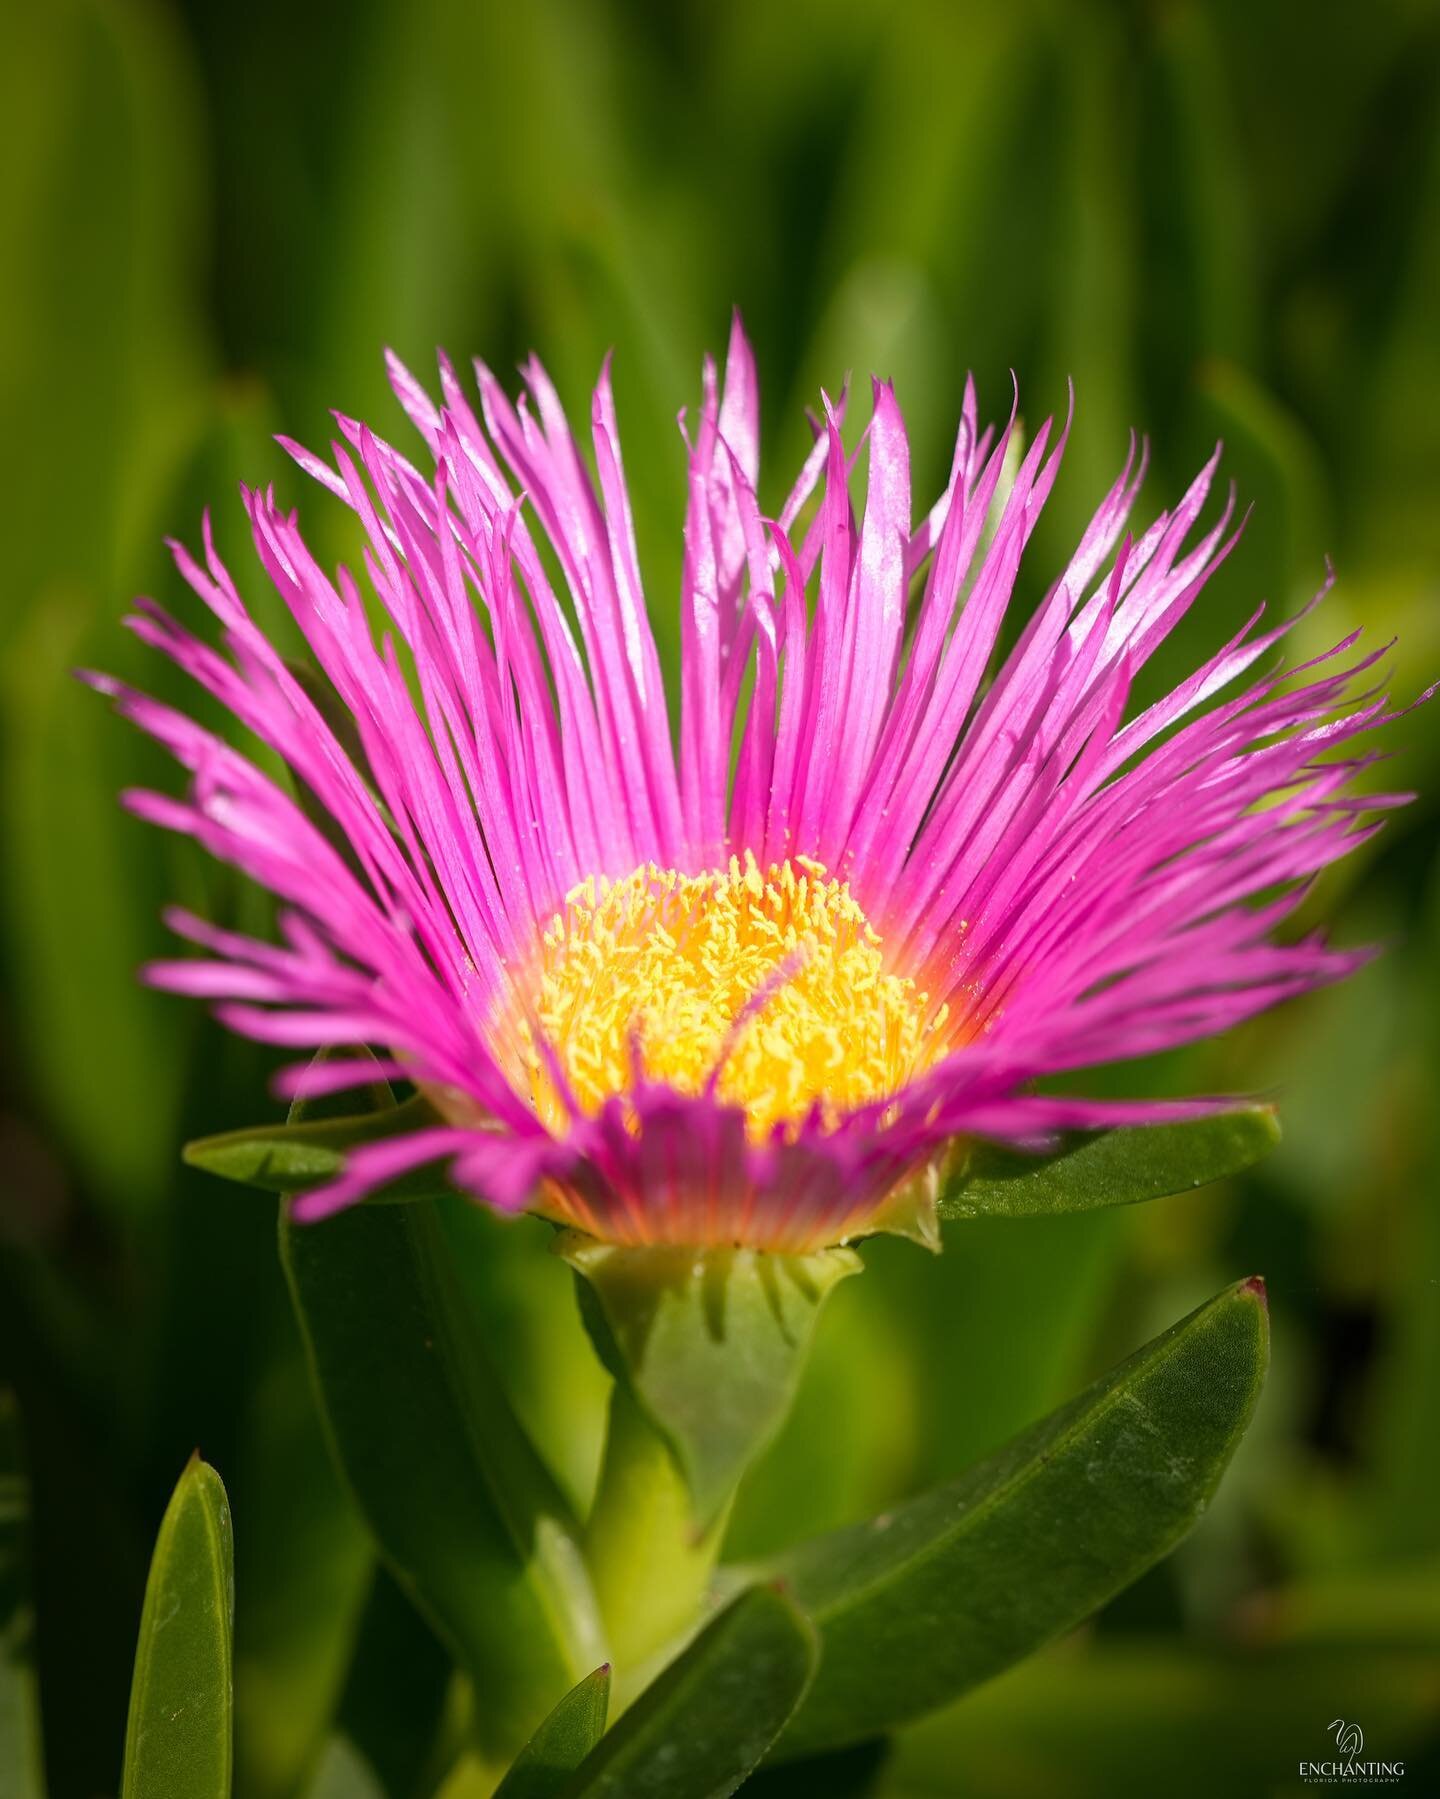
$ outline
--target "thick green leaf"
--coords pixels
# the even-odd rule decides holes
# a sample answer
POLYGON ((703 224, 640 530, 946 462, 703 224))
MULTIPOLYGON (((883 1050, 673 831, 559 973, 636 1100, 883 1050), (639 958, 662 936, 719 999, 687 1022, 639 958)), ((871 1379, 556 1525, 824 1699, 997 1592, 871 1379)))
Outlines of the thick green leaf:
POLYGON ((570 1776, 578 1769, 603 1735, 607 1719, 611 1681, 609 1665, 602 1665, 564 1696, 525 1746, 496 1790, 495 1799, 552 1799, 563 1792, 570 1776))
MULTIPOLYGON (((281 1252, 336 1458, 395 1576, 460 1659, 477 1688, 477 1736, 488 1754, 506 1759, 527 1739, 559 1694, 603 1658, 590 1588, 569 1508, 515 1416, 508 1395, 480 1345, 459 1285, 434 1200, 350 1211, 319 1224, 295 1225, 281 1210, 281 1252)), ((373 1096, 384 1119, 404 1109, 386 1110, 383 1084, 373 1096)), ((315 1128, 296 1107, 298 1128, 315 1128)))
POLYGON ((562 1793, 570 1799, 725 1799, 754 1770, 802 1697, 813 1675, 817 1652, 813 1629, 785 1595, 763 1585, 744 1592, 713 1620, 694 1642, 662 1673, 595 1748, 562 1793))
POLYGON ((810 1541, 773 1565, 819 1630, 824 1654, 816 1682, 785 1738, 784 1754, 795 1755, 863 1739, 952 1699, 1076 1624, 1169 1551, 1198 1522, 1253 1412, 1268 1356, 1268 1318, 1263 1284, 1253 1279, 1230 1289, 1156 1339, 1075 1400, 954 1481, 870 1522, 810 1541))
POLYGON ((556 1245, 577 1273, 583 1313, 605 1366, 631 1390, 640 1407, 670 1446, 690 1489, 698 1519, 708 1524, 728 1499, 747 1465, 776 1433, 790 1405, 821 1306, 835 1284, 862 1266, 854 1251, 836 1247, 805 1256, 782 1256, 746 1249, 696 1250, 666 1247, 622 1248, 567 1232, 556 1245))
POLYGON ((1030 1157, 987 1144, 976 1145, 960 1177, 949 1184, 938 1203, 943 1221, 1002 1216, 1039 1216, 1131 1204, 1195 1189, 1248 1168, 1279 1142, 1280 1128, 1274 1107, 1256 1104, 1195 1121, 1071 1135, 1054 1154, 1030 1157))
MULTIPOLYGON (((402 1104, 348 1116, 309 1117, 282 1124, 245 1128, 200 1139, 185 1145, 184 1161, 219 1177, 283 1194, 298 1193, 340 1175, 347 1153, 364 1144, 405 1134, 434 1123, 434 1112, 421 1094, 402 1104)), ((374 1199, 399 1200, 433 1197, 449 1191, 448 1182, 431 1166, 408 1172, 375 1193, 374 1199)))
POLYGON ((39 1699, 34 1666, 34 1622, 30 1586, 30 1489, 14 1395, 0 1389, 0 1799, 43 1799, 45 1788, 39 1699))
POLYGON ((232 1773, 232 1636, 234 1593, 230 1513, 223 1485, 214 1470, 195 1456, 183 1472, 161 1524, 147 1582, 131 1695, 121 1799, 229 1799, 232 1773))

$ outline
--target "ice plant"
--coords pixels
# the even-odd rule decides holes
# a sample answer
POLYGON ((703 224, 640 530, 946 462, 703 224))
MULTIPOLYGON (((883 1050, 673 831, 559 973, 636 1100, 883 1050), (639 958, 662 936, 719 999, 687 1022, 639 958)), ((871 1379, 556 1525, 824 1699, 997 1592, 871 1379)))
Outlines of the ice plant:
MULTIPOLYGON (((176 544, 178 568, 223 626, 224 654, 145 600, 130 621, 291 767, 299 797, 206 727, 146 695, 100 681, 191 773, 187 797, 129 793, 134 812, 196 838, 282 901, 278 945, 172 913, 172 927, 206 953, 151 968, 155 984, 216 1000, 230 1027, 296 1049, 370 1044, 434 1106, 426 1128, 355 1151, 341 1177, 296 1202, 297 1218, 322 1218, 420 1163, 445 1162, 453 1184, 504 1210, 531 1208, 609 1244, 738 1245, 803 1253, 887 1226, 927 1232, 926 1178, 947 1146, 981 1137, 1035 1146, 1059 1129, 1184 1116, 1206 1101, 1122 1104, 1046 1095, 1043 1077, 1187 1043, 1355 967, 1358 954, 1276 936, 1314 874, 1361 843, 1398 797, 1350 790, 1360 759, 1333 755, 1386 717, 1384 698, 1351 690, 1377 656, 1346 662, 1351 637, 1298 673, 1233 688, 1290 627, 1259 630, 1261 613, 1170 693, 1127 717, 1130 685, 1236 543, 1230 507, 1193 542, 1216 460, 1138 536, 1124 535, 1145 466, 1135 451, 1009 652, 999 651, 1022 556, 1055 479, 1068 430, 1045 423, 1016 464, 1017 422, 981 432, 968 384, 948 483, 916 522, 905 429, 892 387, 880 381, 861 448, 843 444, 844 401, 826 405, 807 464, 772 518, 761 510, 756 366, 737 319, 721 384, 710 362, 688 446, 677 749, 637 554, 607 365, 592 398, 589 464, 538 361, 518 406, 478 364, 479 413, 443 358, 440 404, 392 357, 393 387, 428 452, 425 468, 343 416, 331 464, 290 443, 298 464, 355 511, 366 535, 365 580, 321 569, 271 492, 244 493, 255 545, 333 691, 321 704, 257 626, 206 530, 203 561, 176 544), (868 462, 862 514, 852 510, 852 474, 868 462), (365 584, 389 618, 378 637, 365 584)), ((284 1077, 291 1091, 373 1079, 375 1063, 346 1056, 284 1077)))
MULTIPOLYGON (((366 580, 322 569, 271 492, 244 493, 256 549, 319 667, 292 668, 253 620, 206 527, 203 560, 175 545, 179 570, 223 626, 222 651, 146 600, 130 622, 290 768, 294 791, 183 711, 96 677, 191 772, 188 795, 128 794, 133 811, 193 837, 278 896, 278 943, 172 913, 173 928, 203 952, 151 968, 156 984, 213 1000, 233 1029, 325 1056, 285 1072, 283 1087, 313 1106, 384 1076, 416 1089, 406 1112, 361 1119, 339 1172, 292 1199, 286 1264, 336 1445, 383 1541, 469 1658, 492 1707, 487 1747, 508 1754, 562 1682, 595 1665, 595 1600, 625 1700, 698 1619, 737 1481, 783 1417, 823 1297, 859 1264, 847 1241, 887 1228, 933 1241, 941 1162, 986 1139, 1038 1151, 1067 1129, 1203 1117, 1214 1099, 1119 1104, 1046 1092, 1046 1078, 1192 1041, 1354 967, 1360 956, 1280 934, 1312 876, 1363 841, 1399 794, 1355 794, 1353 740, 1389 716, 1349 638, 1303 669, 1240 682, 1290 628, 1248 625, 1163 698, 1130 708, 1131 684, 1235 545, 1230 505, 1197 537, 1216 462, 1137 536, 1124 535, 1145 467, 1135 447, 1072 557, 1018 633, 1004 631, 1024 552, 1056 477, 1068 429, 981 431, 968 384, 946 491, 915 521, 906 434, 893 389, 877 382, 869 426, 847 449, 843 401, 826 405, 808 461, 773 518, 760 509, 757 375, 737 319, 722 380, 707 361, 701 410, 689 430, 677 735, 643 590, 607 365, 593 397, 589 459, 538 362, 518 406, 478 364, 479 413, 443 358, 439 404, 393 359, 392 384, 430 456, 426 469, 346 417, 330 463, 286 445, 360 519, 366 580), (559 1224, 593 1338, 616 1382, 598 1491, 582 1533, 493 1391, 478 1414, 454 1399, 475 1378, 439 1300, 446 1250, 430 1207, 305 1229, 376 1192, 432 1192, 447 1182, 503 1211, 535 1210, 559 1224), (374 1459, 356 1364, 409 1371, 448 1443, 495 1459, 446 1516, 462 1549, 488 1506, 504 1604, 473 1593, 432 1529, 374 1459)), ((1015 1645, 1074 1620, 1189 1527, 1246 1419, 1265 1356, 1260 1288, 1248 1282, 1177 1330, 1235 1336, 1216 1364, 1197 1349, 1195 1392, 1233 1375, 1225 1405, 1190 1418, 1176 1396, 1163 1430, 1195 1477, 1173 1519, 1107 1432, 1109 1387, 1097 1397, 1083 1480, 1106 1468, 1116 1525, 1083 1591, 1043 1573, 1015 1645)), ((963 1507, 942 1499, 896 1533, 800 1554, 795 1591, 843 1647, 797 1730, 812 1747, 905 1713, 918 1676, 851 1589, 909 1591, 909 1556, 945 1556, 963 1507)), ((920 1656, 935 1703, 980 1668, 948 1623, 920 1656)), ((958 1549, 956 1592, 972 1589, 992 1555, 984 1542, 958 1549)))

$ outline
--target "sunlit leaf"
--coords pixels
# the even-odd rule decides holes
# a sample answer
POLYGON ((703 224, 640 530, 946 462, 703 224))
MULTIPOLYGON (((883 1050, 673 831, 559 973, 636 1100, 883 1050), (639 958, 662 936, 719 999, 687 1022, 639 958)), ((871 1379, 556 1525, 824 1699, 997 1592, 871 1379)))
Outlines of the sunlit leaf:
POLYGON ((811 1627, 786 1597, 772 1588, 757 1587, 736 1598, 653 1683, 591 1752, 564 1793, 570 1799, 726 1799, 758 1764, 803 1695, 815 1667, 816 1645, 811 1627))
MULTIPOLYGON (((183 1150, 186 1162, 220 1177, 284 1194, 299 1192, 334 1178, 342 1173, 347 1153, 368 1143, 408 1133, 433 1123, 435 1115, 424 1097, 418 1094, 404 1103, 382 1110, 241 1129, 191 1141, 183 1150)), ((396 1200, 433 1197, 450 1189, 434 1168, 420 1168, 377 1190, 373 1198, 396 1200)))
POLYGON ((941 1220, 993 1217, 1042 1216, 1136 1203, 1195 1189, 1249 1168, 1279 1142, 1280 1128, 1274 1107, 1254 1104, 1194 1121, 1072 1135, 1053 1153, 1030 1157, 988 1144, 977 1145, 960 1175, 949 1185, 938 1203, 941 1220))
POLYGON ((610 1668, 604 1664, 571 1690, 555 1707, 517 1757, 494 1794, 496 1799, 557 1799, 568 1789, 570 1776, 578 1769, 604 1733, 609 1706, 610 1668))
POLYGON ((786 1755, 859 1741, 954 1698, 1077 1623, 1170 1550, 1197 1523, 1252 1414, 1268 1356, 1268 1314, 1262 1285, 1249 1280, 1217 1297, 1141 1350, 1081 1396, 960 1478, 867 1523, 812 1540, 771 1565, 819 1629, 823 1654, 815 1685, 786 1735, 786 1755))
POLYGON ((216 1472, 196 1456, 183 1473, 163 1519, 152 1558, 140 1628, 125 1745, 122 1799, 229 1799, 232 1775, 232 1633, 234 1600, 231 1522, 224 1488, 216 1472))

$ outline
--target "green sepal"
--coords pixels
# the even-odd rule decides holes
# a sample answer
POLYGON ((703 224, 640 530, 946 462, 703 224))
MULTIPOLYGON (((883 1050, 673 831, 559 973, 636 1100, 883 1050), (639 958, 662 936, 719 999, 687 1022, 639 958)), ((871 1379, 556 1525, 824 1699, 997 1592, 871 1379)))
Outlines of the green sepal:
POLYGON ((1192 1121, 1067 1135, 1058 1150, 1032 1157, 981 1142, 973 1145, 946 1181, 937 1206, 942 1223, 982 1217, 1043 1216, 1131 1204, 1193 1190, 1246 1169, 1272 1150, 1282 1134, 1274 1106, 1249 1105, 1192 1121))
POLYGON ((591 1752, 563 1792, 565 1799, 719 1799, 734 1792, 763 1758, 800 1701, 815 1671, 817 1648, 812 1627, 781 1590, 760 1585, 745 1592, 727 1606, 657 1678, 591 1752))
POLYGON ((1145 1347, 1076 1399, 958 1478, 871 1521, 816 1538, 768 1565, 816 1625, 824 1652, 816 1682, 784 1738, 781 1753, 788 1758, 860 1741, 956 1698, 1075 1625, 1171 1550, 1200 1518, 1253 1413, 1268 1359, 1268 1315, 1262 1282, 1251 1279, 1221 1294, 1145 1347))
POLYGON ((582 1314, 603 1363, 631 1394, 670 1449, 690 1490, 697 1521, 703 1529, 718 1515, 753 1459, 774 1437, 790 1406, 822 1304, 837 1283, 863 1267, 855 1251, 840 1246, 797 1256, 748 1249, 611 1246, 571 1231, 556 1239, 556 1249, 576 1272, 582 1314))
POLYGON ((233 1553, 230 1515, 224 1488, 217 1473, 195 1455, 182 1473, 159 1529, 146 1587, 130 1699, 120 1799, 227 1799, 231 1791, 233 1755, 233 1553))
POLYGON ((45 1785, 41 1716, 35 1666, 34 1620, 30 1562, 30 1487, 17 1406, 12 1392, 0 1388, 0 1793, 7 1799, 44 1799, 45 1785))
POLYGON ((496 1790, 494 1799, 556 1799, 567 1790, 571 1777, 603 1736, 608 1716, 611 1677, 609 1665, 600 1666, 562 1698, 522 1750, 496 1790))

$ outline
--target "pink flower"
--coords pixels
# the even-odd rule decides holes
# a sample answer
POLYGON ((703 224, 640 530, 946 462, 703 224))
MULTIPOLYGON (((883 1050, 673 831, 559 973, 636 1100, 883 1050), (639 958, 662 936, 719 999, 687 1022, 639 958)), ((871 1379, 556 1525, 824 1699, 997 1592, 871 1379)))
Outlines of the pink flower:
MULTIPOLYGON (((924 1188, 948 1144, 978 1135, 1035 1147, 1059 1129, 1188 1117, 1217 1101, 1120 1104, 1044 1095, 1042 1077, 1186 1043, 1356 967, 1362 955, 1275 937, 1316 873, 1364 841, 1404 795, 1349 791, 1367 757, 1329 755, 1389 717, 1383 697, 1351 690, 1378 655, 1346 663, 1353 636, 1298 672, 1232 688, 1291 627, 1258 631, 1261 613, 1170 694, 1126 719, 1130 684, 1235 545, 1230 509, 1188 548, 1216 463, 1138 537, 1121 536, 1144 472, 1134 453, 1011 651, 996 650, 1023 553, 1055 478, 1067 432, 1043 426, 1003 489, 1017 426, 981 433, 967 385, 948 487, 914 524, 906 433, 892 387, 875 383, 863 513, 855 518, 840 406, 828 405, 808 462, 773 520, 760 512, 757 374, 737 319, 721 387, 710 362, 689 452, 678 751, 641 581, 607 365, 591 403, 592 471, 538 362, 516 407, 478 364, 480 417, 443 358, 439 406, 394 358, 391 380, 430 458, 427 471, 344 417, 333 466, 288 443, 299 464, 355 511, 366 534, 365 579, 392 625, 377 638, 360 581, 322 570, 271 493, 245 493, 256 548, 353 726, 341 738, 249 614, 206 529, 204 565, 174 545, 180 571, 222 623, 224 654, 145 600, 130 622, 290 765, 307 805, 209 730, 151 697, 96 680, 191 772, 187 798, 128 793, 131 810, 197 839, 280 899, 278 946, 173 913, 169 922, 205 954, 151 967, 155 984, 214 1000, 229 1027, 295 1049, 370 1044, 434 1102, 435 1126, 354 1152, 342 1178, 296 1202, 297 1216, 320 1218, 418 1163, 442 1159, 459 1187, 505 1210, 533 1208, 607 1240, 809 1248, 924 1218, 924 1188)), ((375 1063, 344 1057, 281 1077, 286 1091, 338 1090, 373 1077, 375 1063)))

